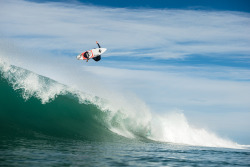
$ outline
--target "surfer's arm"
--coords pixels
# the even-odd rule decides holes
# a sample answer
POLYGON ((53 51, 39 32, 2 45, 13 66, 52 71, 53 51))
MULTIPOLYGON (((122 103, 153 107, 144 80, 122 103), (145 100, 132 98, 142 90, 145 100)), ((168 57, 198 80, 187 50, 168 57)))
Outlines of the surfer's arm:
POLYGON ((97 44, 100 49, 101 47, 100 45, 97 40, 96 43, 97 44))

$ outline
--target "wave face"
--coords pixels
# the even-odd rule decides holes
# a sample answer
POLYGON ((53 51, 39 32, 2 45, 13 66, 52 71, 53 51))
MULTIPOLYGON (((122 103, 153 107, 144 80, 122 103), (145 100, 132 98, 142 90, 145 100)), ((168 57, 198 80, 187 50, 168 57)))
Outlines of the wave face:
POLYGON ((97 97, 93 96, 77 91, 59 83, 46 77, 38 75, 30 71, 14 66, 2 62, 0 69, 1 70, 0 77, 0 104, 1 108, 0 113, 0 124, 2 136, 23 136, 30 137, 48 135, 46 136, 56 137, 79 138, 79 139, 101 141, 105 140, 131 138, 146 139, 145 137, 149 130, 147 126, 139 127, 134 131, 131 127, 135 128, 142 125, 135 125, 134 122, 118 110, 114 113, 108 103, 97 97))
MULTIPOLYGON (((17 136, 19 135, 29 137, 33 137, 36 135, 43 135, 63 137, 75 137, 92 140, 100 138, 104 138, 111 135, 107 129, 102 126, 103 122, 95 118, 105 118, 105 113, 101 112, 97 107, 93 105, 79 104, 76 98, 71 94, 63 92, 57 88, 57 95, 52 98, 49 93, 47 99, 39 99, 41 98, 38 93, 33 90, 27 90, 18 85, 13 84, 14 89, 11 87, 9 82, 1 75, 0 97, 1 115, 0 127, 5 136, 17 136)), ((45 84, 52 84, 51 87, 55 83, 46 78, 39 77, 39 80, 45 84)), ((34 74, 29 73, 26 78, 38 77, 36 76, 28 76, 34 74)), ((16 68, 12 68, 18 71, 23 69, 16 68)), ((45 92, 40 96, 45 96, 45 92)), ((44 88, 46 92, 47 85, 44 88)), ((11 80, 15 78, 7 78, 11 80)))
POLYGON ((128 106, 125 108, 120 108, 111 102, 93 95, 87 94, 64 85, 46 77, 39 75, 27 70, 11 65, 0 59, 0 119, 1 137, 13 137, 24 136, 28 138, 48 136, 51 137, 60 137, 75 138, 83 140, 98 141, 128 140, 133 139, 145 141, 155 141, 176 143, 200 146, 236 148, 243 148, 236 143, 223 139, 210 132, 203 129, 194 128, 190 126, 184 115, 180 113, 176 113, 164 116, 151 113, 147 111, 140 111, 141 107, 135 111, 128 106))

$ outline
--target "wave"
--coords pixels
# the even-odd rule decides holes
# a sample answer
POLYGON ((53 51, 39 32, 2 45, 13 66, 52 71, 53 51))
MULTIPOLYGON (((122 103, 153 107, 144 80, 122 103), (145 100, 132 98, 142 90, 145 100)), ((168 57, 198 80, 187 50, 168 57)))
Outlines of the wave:
POLYGON ((152 114, 143 103, 138 102, 136 107, 126 104, 126 106, 120 106, 102 98, 77 90, 65 85, 61 84, 54 80, 34 73, 25 69, 8 64, 7 61, 0 59, 0 110, 0 122, 2 137, 25 135, 27 137, 33 137, 46 135, 52 137, 58 137, 77 138, 85 140, 109 140, 115 140, 130 139, 166 142, 199 146, 235 148, 243 148, 243 146, 229 140, 223 139, 212 133, 200 128, 195 128, 190 125, 182 113, 175 113, 163 115, 152 114))
POLYGON ((117 139, 117 138, 121 139, 120 135, 127 138, 147 139, 145 137, 149 130, 147 126, 138 123, 131 120, 127 115, 122 112, 123 109, 117 109, 111 106, 107 101, 95 96, 81 92, 43 76, 38 75, 32 72, 6 63, 2 61, 0 64, 1 73, 0 74, 1 84, 0 89, 1 123, 1 128, 6 135, 27 134, 28 137, 33 136, 36 134, 54 136, 74 137, 91 140, 102 140, 114 138, 117 139), (136 131, 132 129, 136 127, 136 131))

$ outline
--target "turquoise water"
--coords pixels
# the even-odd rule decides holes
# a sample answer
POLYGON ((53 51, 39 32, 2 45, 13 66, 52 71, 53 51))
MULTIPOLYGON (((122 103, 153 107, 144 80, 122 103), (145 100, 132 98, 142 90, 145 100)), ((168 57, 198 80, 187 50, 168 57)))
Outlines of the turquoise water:
POLYGON ((154 134, 152 124, 140 126, 132 123, 136 121, 123 115, 122 111, 113 112, 109 109, 103 110, 102 108, 105 104, 100 98, 96 97, 80 98, 81 94, 69 90, 64 86, 51 79, 37 75, 29 71, 14 66, 6 67, 1 66, 0 83, 0 166, 250 166, 250 150, 247 148, 241 149, 237 149, 238 145, 228 145, 236 149, 222 147, 205 147, 193 145, 194 146, 169 142, 161 142, 150 134, 154 134))

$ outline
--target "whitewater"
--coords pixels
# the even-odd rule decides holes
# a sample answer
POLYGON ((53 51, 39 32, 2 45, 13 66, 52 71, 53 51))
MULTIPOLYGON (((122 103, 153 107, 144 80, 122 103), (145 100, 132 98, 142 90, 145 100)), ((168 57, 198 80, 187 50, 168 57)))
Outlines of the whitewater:
POLYGON ((24 100, 27 101, 32 97, 39 99, 42 104, 50 103, 61 95, 67 95, 69 94, 77 99, 80 104, 93 104, 101 111, 107 114, 105 118, 105 126, 111 131, 127 138, 132 138, 143 137, 143 138, 155 141, 167 142, 197 146, 219 147, 232 148, 244 148, 243 146, 229 140, 224 139, 211 132, 201 128, 194 127, 188 122, 183 113, 179 112, 174 112, 167 114, 157 114, 151 111, 143 102, 138 99, 134 98, 133 101, 136 106, 123 99, 123 96, 119 99, 104 99, 92 94, 86 93, 60 83, 51 79, 39 75, 31 71, 26 70, 22 68, 11 65, 5 60, 1 59, 1 73, 15 91, 20 91, 24 100), (116 124, 111 122, 115 120, 116 124))

